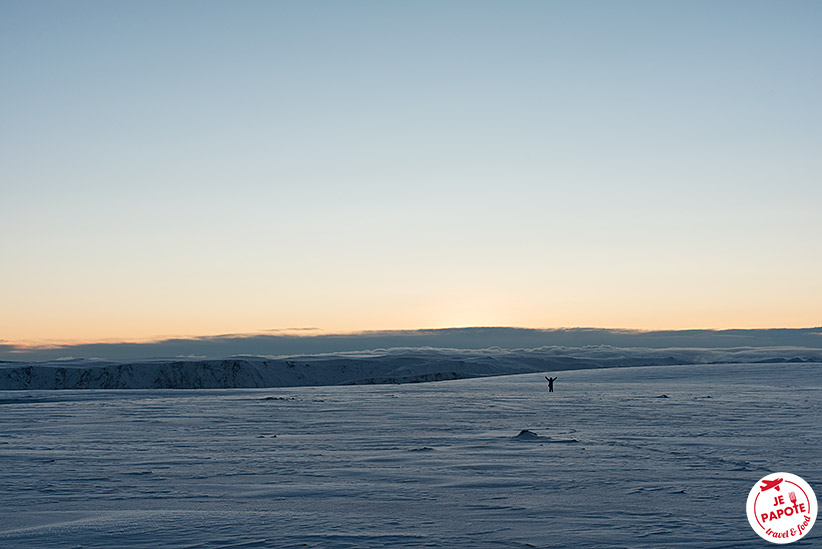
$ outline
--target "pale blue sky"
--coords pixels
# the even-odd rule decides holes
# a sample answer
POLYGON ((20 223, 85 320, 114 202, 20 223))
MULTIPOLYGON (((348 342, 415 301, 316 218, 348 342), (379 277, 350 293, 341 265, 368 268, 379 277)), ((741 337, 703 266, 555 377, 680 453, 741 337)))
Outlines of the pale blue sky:
POLYGON ((821 2, 1 2, 0 7, 0 186, 3 219, 0 282, 0 338, 11 341, 88 340, 243 332, 310 326, 326 331, 480 325, 709 328, 819 325, 821 293, 822 97, 821 2))

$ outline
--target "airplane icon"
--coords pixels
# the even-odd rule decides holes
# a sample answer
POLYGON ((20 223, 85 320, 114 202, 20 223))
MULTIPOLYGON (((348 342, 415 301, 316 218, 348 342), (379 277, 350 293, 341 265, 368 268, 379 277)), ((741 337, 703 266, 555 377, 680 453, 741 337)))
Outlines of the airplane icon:
POLYGON ((774 480, 763 480, 764 484, 761 488, 763 492, 771 488, 775 488, 777 492, 780 490, 779 485, 783 480, 783 478, 778 478, 774 480))

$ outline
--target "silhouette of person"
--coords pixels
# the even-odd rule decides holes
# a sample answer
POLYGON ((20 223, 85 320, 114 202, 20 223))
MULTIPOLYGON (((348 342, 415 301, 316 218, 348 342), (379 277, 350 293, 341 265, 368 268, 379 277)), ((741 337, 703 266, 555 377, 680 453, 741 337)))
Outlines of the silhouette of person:
POLYGON ((550 378, 546 376, 545 379, 547 380, 549 388, 549 392, 553 392, 553 383, 557 378, 558 377, 554 377, 550 378))

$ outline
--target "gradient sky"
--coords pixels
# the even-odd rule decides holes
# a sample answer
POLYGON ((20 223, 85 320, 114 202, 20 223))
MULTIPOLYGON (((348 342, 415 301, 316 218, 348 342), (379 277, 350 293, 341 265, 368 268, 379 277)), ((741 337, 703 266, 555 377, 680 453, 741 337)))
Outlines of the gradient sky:
POLYGON ((325 332, 478 325, 589 326, 656 329, 819 326, 822 307, 822 109, 822 3, 813 1, 563 2, 533 1, 329 2, 55 2, 2 0, 0 4, 0 232, 0 339, 9 342, 91 341, 217 334, 309 327, 325 332))

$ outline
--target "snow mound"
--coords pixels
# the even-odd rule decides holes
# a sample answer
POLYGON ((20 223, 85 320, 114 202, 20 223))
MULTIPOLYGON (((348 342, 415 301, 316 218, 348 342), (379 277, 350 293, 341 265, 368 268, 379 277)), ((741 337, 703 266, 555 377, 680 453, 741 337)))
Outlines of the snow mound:
POLYGON ((522 430, 519 434, 513 437, 515 440, 522 441, 534 441, 542 438, 537 434, 529 430, 522 430))

